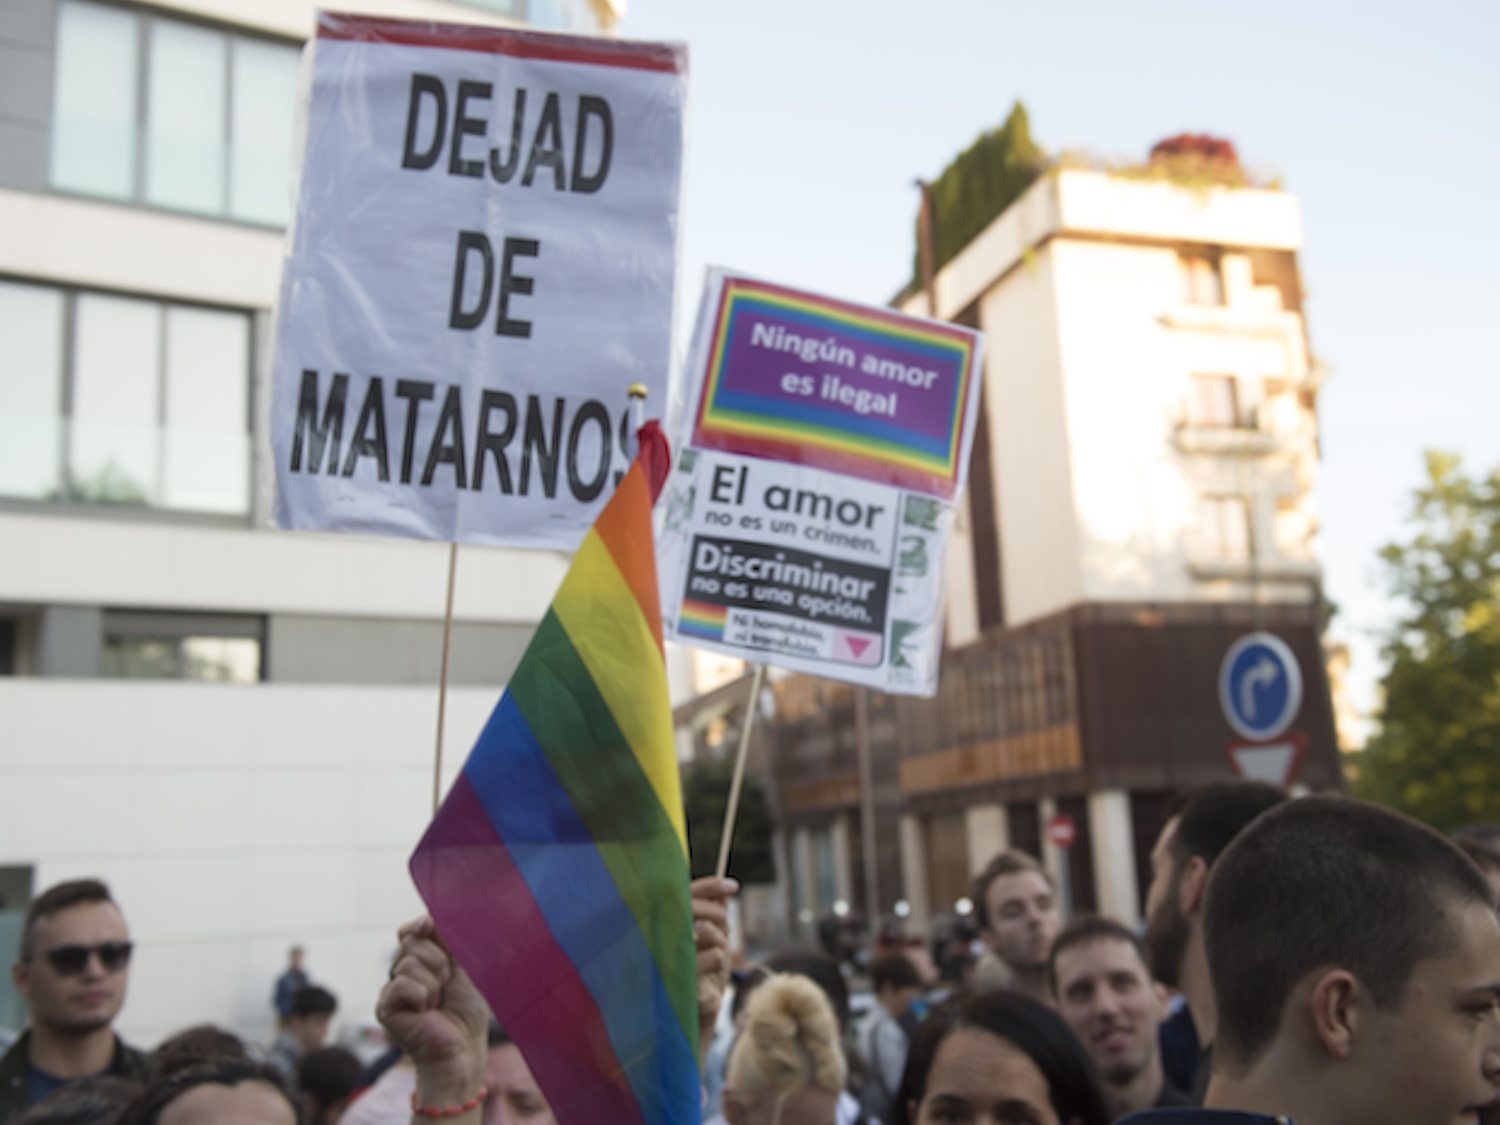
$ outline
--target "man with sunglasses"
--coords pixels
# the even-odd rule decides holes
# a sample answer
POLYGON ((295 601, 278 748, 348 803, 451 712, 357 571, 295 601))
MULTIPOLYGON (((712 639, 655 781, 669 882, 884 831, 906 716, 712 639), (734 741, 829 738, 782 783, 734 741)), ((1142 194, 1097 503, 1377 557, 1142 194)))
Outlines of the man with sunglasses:
POLYGON ((47 890, 32 903, 25 921, 18 958, 12 969, 13 984, 28 1006, 28 1030, 0 1059, 0 1122, 7 1122, 63 1084, 89 1076, 107 1074, 145 1082, 149 1076, 149 1058, 124 1044, 111 1029, 125 998, 132 947, 125 921, 102 881, 87 879, 62 883, 47 890))

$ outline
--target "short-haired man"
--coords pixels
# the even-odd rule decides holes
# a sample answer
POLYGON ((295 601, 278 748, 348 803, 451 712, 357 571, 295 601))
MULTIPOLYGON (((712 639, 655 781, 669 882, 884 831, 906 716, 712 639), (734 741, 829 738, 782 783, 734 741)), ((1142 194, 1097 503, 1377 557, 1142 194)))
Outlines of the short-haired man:
POLYGON ((876 1001, 873 1010, 860 1030, 859 1046, 870 1071, 862 1098, 864 1114, 878 1121, 891 1121, 908 1051, 908 1027, 914 1027, 919 1017, 912 1007, 925 992, 921 976, 913 962, 902 953, 888 953, 874 960, 869 974, 876 1001))
MULTIPOLYGON (((1210 870, 1230 842, 1257 817, 1288 799, 1283 789, 1264 783, 1244 781, 1214 782, 1181 794, 1173 803, 1150 857, 1152 875, 1146 899, 1146 944, 1149 968, 1156 980, 1183 993, 1202 1053, 1191 1085, 1195 1101, 1200 1101, 1208 1081, 1211 1051, 1215 1036, 1215 1006, 1203 941, 1203 904, 1210 870)), ((1188 1075, 1180 1075, 1177 1081, 1188 1085, 1188 1075)))
POLYGON ((973 900, 982 939, 1010 977, 1007 986, 1049 1006, 1053 1003, 1046 973, 1051 945, 1063 925, 1053 884, 1039 862, 1027 853, 1012 849, 995 856, 976 879, 973 900))
POLYGON ((292 999, 291 1011, 269 1052, 268 1061, 281 1072, 288 1082, 295 1081, 298 1063, 304 1055, 321 1047, 327 1039, 330 1024, 337 1009, 337 1000, 330 991, 315 985, 307 985, 297 990, 292 999))
POLYGON ((18 956, 12 968, 13 985, 28 1007, 28 1029, 0 1059, 0 1121, 7 1121, 64 1084, 85 1077, 106 1074, 143 1082, 149 1077, 149 1058, 123 1043, 111 1028, 125 1000, 132 947, 126 922, 104 883, 91 878, 54 885, 32 902, 24 922, 18 956))
POLYGON ((1048 970, 1059 1013, 1087 1050, 1103 1079, 1107 1103, 1115 1119, 1147 1107, 1188 1105, 1188 1096, 1166 1082, 1157 1037, 1166 1009, 1164 990, 1151 978, 1140 941, 1129 929, 1113 919, 1090 915, 1072 919, 1054 942, 1048 970))
POLYGON ((1482 874, 1443 836, 1391 810, 1347 798, 1317 797, 1286 803, 1255 820, 1220 857, 1208 886, 1204 936, 1217 1012, 1216 1059, 1203 1110, 1185 1118, 1151 1110, 1128 1119, 1133 1125, 1246 1122, 1296 1121, 1306 1125, 1351 1122, 1367 1125, 1447 1125, 1476 1121, 1482 1108, 1494 1102, 1500 1082, 1500 926, 1491 889, 1482 874))

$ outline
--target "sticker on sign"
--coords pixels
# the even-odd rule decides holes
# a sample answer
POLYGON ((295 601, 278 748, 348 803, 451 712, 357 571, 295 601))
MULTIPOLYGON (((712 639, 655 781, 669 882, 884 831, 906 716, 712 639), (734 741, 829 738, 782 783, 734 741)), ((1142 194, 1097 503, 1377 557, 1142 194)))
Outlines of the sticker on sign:
POLYGON ((1300 765, 1306 739, 1299 733, 1294 733, 1288 738, 1268 743, 1231 743, 1227 749, 1231 765, 1239 776, 1247 780, 1266 782, 1285 787, 1291 783, 1300 765))

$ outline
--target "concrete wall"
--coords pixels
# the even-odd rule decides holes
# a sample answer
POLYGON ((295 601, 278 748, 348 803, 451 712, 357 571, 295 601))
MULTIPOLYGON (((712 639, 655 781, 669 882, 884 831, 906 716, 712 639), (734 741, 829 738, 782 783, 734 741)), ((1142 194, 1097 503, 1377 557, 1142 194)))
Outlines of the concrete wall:
MULTIPOLYGON (((430 817, 435 696, 431 689, 0 679, 0 714, 6 715, 6 736, 0 740, 0 866, 34 865, 36 887, 92 874, 111 882, 139 946, 121 1029, 145 1045, 193 1022, 213 1021, 262 1040, 271 1034, 270 988, 291 943, 307 945, 311 972, 341 997, 340 1023, 368 1023, 399 924, 421 910, 404 864, 430 817)), ((447 779, 457 771, 497 696, 495 690, 458 689, 450 692, 444 755, 447 779)))
POLYGON ((980 323, 986 334, 987 406, 999 523, 1006 625, 1020 625, 1079 602, 1083 595, 1078 529, 1072 515, 1074 486, 1065 391, 1060 377, 1062 364, 1054 242, 1048 244, 984 295, 980 305, 980 323))
MULTIPOLYGON (((439 621, 348 619, 325 616, 275 616, 268 619, 265 659, 267 679, 278 683, 385 684, 437 684, 441 665, 442 626, 439 621)), ((509 680, 534 631, 531 623, 513 625, 457 622, 452 631, 449 658, 449 684, 497 689, 509 680)))
MULTIPOLYGON (((0 542, 26 545, 24 550, 0 550, 0 597, 7 601, 236 612, 442 619, 446 586, 448 546, 437 543, 304 533, 271 533, 262 530, 182 523, 0 511, 0 542)), ((456 580, 455 617, 459 621, 533 622, 546 606, 566 570, 567 558, 561 552, 460 548, 456 580)))
MULTIPOLYGON (((1226 601, 1250 597, 1250 561, 1226 562, 1211 557, 1199 519, 1198 499, 1214 494, 1247 497, 1263 600, 1309 601, 1317 570, 1307 549, 1296 558, 1277 548, 1277 500, 1292 502, 1315 524, 1311 488, 1317 454, 1312 432, 1273 428, 1275 420, 1267 410, 1260 429, 1197 433, 1183 428, 1194 373, 1235 375, 1241 416, 1251 420, 1261 411, 1268 378, 1294 388, 1305 385, 1308 373, 1300 316, 1267 306, 1249 279, 1244 257, 1224 255, 1226 307, 1186 307, 1176 248, 1062 238, 1051 243, 1055 274, 1068 449, 1082 571, 1082 598, 1093 600, 1226 601)), ((1284 393, 1279 404, 1296 401, 1284 393)))

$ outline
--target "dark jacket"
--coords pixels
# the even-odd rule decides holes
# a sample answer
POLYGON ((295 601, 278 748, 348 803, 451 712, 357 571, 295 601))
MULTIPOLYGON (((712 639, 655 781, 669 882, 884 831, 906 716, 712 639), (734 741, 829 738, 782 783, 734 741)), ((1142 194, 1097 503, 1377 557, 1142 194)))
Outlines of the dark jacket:
POLYGON ((1120 1119, 1115 1125, 1296 1125, 1290 1118, 1283 1116, 1274 1117, 1237 1111, 1208 1109, 1189 1107, 1150 1109, 1120 1119))
MULTIPOLYGON (((0 1059, 0 1125, 6 1125, 30 1106, 30 1092, 27 1075, 27 1061, 31 1035, 28 1029, 0 1059)), ((151 1069, 151 1056, 126 1045, 117 1035, 115 1053, 105 1073, 143 1083, 150 1081, 151 1069)))

